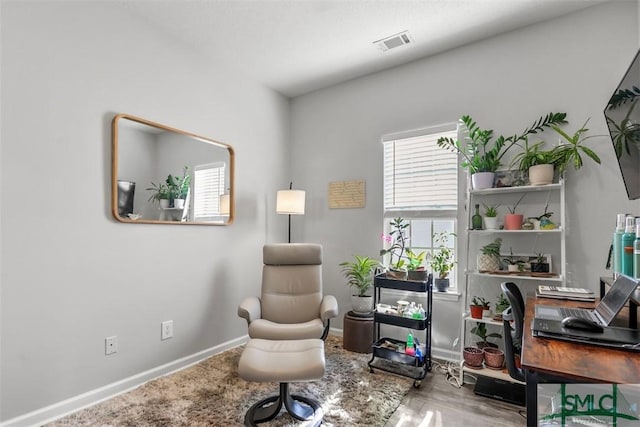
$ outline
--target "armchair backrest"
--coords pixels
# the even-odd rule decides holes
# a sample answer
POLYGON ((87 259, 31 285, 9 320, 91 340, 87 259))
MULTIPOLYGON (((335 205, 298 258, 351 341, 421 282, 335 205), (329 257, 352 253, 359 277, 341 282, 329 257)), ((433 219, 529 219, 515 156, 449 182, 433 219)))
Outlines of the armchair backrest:
POLYGON ((261 301, 262 318, 273 322, 285 324, 306 322, 320 317, 320 305, 323 297, 322 280, 322 246, 318 244, 301 244, 268 244, 263 247, 263 265, 261 301))

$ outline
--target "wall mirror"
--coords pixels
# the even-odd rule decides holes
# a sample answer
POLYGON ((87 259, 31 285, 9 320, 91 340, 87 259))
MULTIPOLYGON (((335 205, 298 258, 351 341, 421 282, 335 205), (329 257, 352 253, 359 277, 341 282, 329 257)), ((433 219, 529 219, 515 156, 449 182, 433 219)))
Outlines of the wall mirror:
POLYGON ((129 223, 223 225, 232 224, 234 216, 234 152, 231 146, 217 141, 126 114, 119 114, 114 117, 112 124, 112 212, 116 220, 129 223))

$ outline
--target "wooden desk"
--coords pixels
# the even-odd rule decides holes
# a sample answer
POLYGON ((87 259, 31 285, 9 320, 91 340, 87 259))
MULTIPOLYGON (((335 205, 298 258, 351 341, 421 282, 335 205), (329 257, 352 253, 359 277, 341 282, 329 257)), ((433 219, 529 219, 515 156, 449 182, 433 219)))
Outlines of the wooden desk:
POLYGON ((527 405, 527 425, 537 425, 538 404, 537 400, 538 386, 537 374, 545 374, 566 378, 566 383, 611 383, 636 384, 640 383, 640 355, 637 353, 551 339, 532 336, 531 323, 534 317, 536 304, 555 305, 579 307, 588 307, 596 304, 581 302, 538 298, 529 295, 526 300, 524 322, 523 344, 521 362, 527 373, 526 383, 527 405))

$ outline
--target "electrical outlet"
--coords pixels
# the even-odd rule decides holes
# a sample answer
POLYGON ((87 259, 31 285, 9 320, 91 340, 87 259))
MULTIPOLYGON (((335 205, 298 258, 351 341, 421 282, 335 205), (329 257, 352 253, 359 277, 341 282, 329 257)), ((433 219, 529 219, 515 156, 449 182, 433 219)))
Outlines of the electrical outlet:
POLYGON ((118 345, 117 336, 113 336, 105 338, 105 355, 109 355, 112 354, 117 353, 118 349, 118 345))
POLYGON ((169 339, 173 337, 173 322, 172 320, 168 320, 161 323, 161 340, 165 340, 169 339))

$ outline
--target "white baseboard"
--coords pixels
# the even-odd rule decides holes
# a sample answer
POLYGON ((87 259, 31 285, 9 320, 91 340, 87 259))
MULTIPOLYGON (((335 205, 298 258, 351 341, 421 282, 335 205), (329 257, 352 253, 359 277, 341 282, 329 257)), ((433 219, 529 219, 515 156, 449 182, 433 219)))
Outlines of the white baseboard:
POLYGON ((136 388, 149 381, 162 376, 167 375, 186 368, 214 355, 246 343, 249 337, 245 336, 232 340, 152 369, 65 400, 0 423, 0 427, 24 427, 39 426, 61 418, 77 411, 94 405, 136 388))

